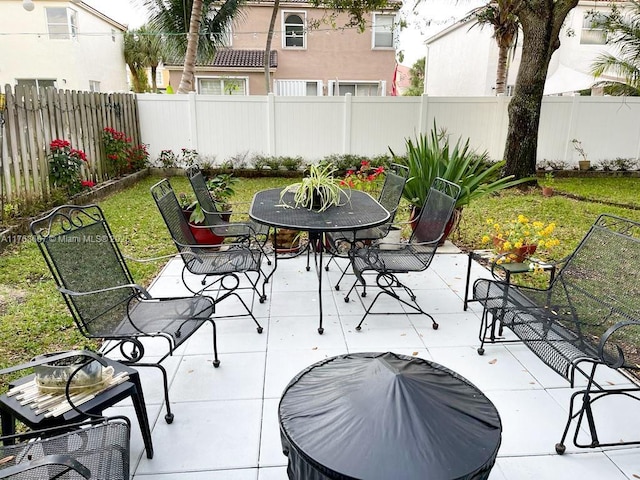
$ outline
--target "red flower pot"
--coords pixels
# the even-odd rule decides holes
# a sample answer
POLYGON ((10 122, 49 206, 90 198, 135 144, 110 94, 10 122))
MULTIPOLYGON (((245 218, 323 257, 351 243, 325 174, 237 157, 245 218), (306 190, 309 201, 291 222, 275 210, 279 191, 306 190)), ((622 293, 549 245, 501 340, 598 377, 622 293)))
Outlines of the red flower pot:
POLYGON ((503 247, 505 240, 495 236, 492 239, 494 245, 500 254, 509 254, 510 259, 517 263, 523 263, 525 259, 534 254, 537 248, 537 244, 528 244, 518 248, 514 248, 506 251, 503 247))

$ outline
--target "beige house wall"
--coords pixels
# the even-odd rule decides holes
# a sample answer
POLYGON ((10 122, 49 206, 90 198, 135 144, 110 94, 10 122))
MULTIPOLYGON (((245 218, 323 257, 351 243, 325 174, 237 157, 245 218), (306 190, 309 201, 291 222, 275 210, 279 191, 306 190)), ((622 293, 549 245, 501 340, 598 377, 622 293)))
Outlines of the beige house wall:
MULTIPOLYGON (((372 14, 364 32, 360 33, 357 27, 335 28, 323 21, 324 10, 298 4, 281 3, 276 22, 271 49, 278 51, 278 67, 272 71, 271 80, 298 80, 321 81, 323 86, 323 96, 328 94, 327 88, 330 81, 365 82, 385 82, 385 91, 382 95, 391 95, 392 85, 395 66, 395 48, 373 48, 372 14), (302 15, 306 14, 307 26, 319 22, 319 27, 307 29, 305 48, 283 48, 283 16, 289 12, 298 12, 302 15)), ((253 5, 245 8, 243 14, 233 25, 230 49, 235 50, 264 50, 272 9, 271 5, 253 5)), ((209 69, 197 69, 196 76, 221 76, 249 78, 249 95, 263 95, 267 92, 262 68, 250 69, 209 69)), ((172 87, 177 90, 180 81, 181 69, 171 71, 170 78, 172 87)), ((340 27, 348 23, 348 15, 340 14, 335 20, 335 26, 340 27)))

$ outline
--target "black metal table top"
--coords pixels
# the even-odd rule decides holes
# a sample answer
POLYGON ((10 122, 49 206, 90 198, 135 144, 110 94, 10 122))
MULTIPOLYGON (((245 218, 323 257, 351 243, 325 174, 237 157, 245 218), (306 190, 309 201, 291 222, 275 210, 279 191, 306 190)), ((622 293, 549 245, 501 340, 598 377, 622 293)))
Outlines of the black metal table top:
MULTIPOLYGON (((356 230, 378 226, 386 222, 389 218, 389 212, 367 193, 352 189, 349 196, 343 191, 341 205, 333 206, 322 212, 299 207, 293 208, 285 206, 280 198, 281 188, 260 191, 255 194, 248 214, 255 222, 280 228, 287 228, 315 232, 322 232, 356 230)), ((287 193, 283 200, 289 205, 294 205, 293 193, 287 193)))

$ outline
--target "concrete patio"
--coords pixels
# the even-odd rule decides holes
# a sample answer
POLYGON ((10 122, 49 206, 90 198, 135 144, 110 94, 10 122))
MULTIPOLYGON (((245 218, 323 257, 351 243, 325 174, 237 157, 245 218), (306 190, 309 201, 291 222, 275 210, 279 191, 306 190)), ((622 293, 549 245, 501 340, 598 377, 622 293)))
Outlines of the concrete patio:
MULTIPOLYGON (((388 351, 430 359, 459 373, 479 387, 496 405, 503 423, 502 443, 491 480, 550 479, 612 480, 640 478, 640 448, 577 449, 568 441, 566 455, 558 456, 554 449, 565 423, 571 390, 566 382, 522 345, 489 345, 484 356, 477 356, 479 317, 478 305, 472 304, 466 313, 462 309, 467 256, 451 246, 437 255, 427 272, 405 276, 425 310, 432 313, 441 328, 433 330, 428 317, 404 314, 399 303, 385 298, 380 303, 399 314, 369 317, 359 333, 354 328, 364 312, 358 295, 345 304, 344 296, 350 277, 339 292, 332 289, 338 271, 334 264, 324 278, 325 334, 317 334, 318 304, 316 275, 305 270, 305 257, 279 261, 277 271, 268 286, 266 303, 255 303, 254 313, 265 329, 260 336, 249 318, 217 319, 220 368, 212 368, 211 329, 205 325, 176 355, 163 363, 169 372, 171 403, 176 418, 172 425, 165 424, 160 377, 155 369, 141 369, 156 456, 150 461, 143 455, 141 437, 135 419, 132 431, 132 472, 137 480, 286 480, 286 458, 281 451, 277 411, 280 395, 291 378, 308 365, 330 356, 357 351, 388 351)), ((636 401, 608 397, 595 407, 601 441, 638 438, 640 423, 636 401)), ((181 282, 182 260, 173 259, 149 289, 156 297, 187 293, 181 282)), ((217 315, 238 313, 238 302, 230 298, 217 306, 217 315)), ((618 384, 627 382, 615 372, 603 372, 600 381, 618 384)), ((132 407, 122 404, 110 412, 134 416, 132 407)), ((477 263, 472 268, 472 280, 489 273, 477 263)), ((162 345, 150 343, 148 355, 162 345)))

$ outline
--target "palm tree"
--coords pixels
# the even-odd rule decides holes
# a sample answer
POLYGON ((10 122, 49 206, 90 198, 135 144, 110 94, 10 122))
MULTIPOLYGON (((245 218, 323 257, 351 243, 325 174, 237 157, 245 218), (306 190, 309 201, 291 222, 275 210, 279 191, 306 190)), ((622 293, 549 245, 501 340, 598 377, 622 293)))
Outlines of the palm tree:
POLYGON ((165 49, 161 35, 153 26, 147 24, 142 26, 137 30, 137 34, 139 45, 139 49, 140 61, 145 68, 148 67, 151 69, 152 92, 157 93, 157 89, 156 74, 158 65, 164 59, 165 53, 165 49))
POLYGON ((626 15, 614 4, 610 15, 604 15, 602 25, 608 34, 607 39, 607 44, 616 45, 618 56, 608 53, 604 53, 597 57, 592 65, 592 72, 595 77, 599 77, 607 73, 615 75, 623 81, 608 81, 602 82, 607 88, 607 93, 618 95, 640 95, 640 3, 632 1, 631 11, 626 15))
POLYGON ((138 41, 138 30, 129 30, 124 33, 124 55, 125 61, 130 71, 132 84, 134 92, 139 93, 143 92, 145 83, 143 80, 144 73, 143 56, 141 52, 141 45, 138 41))
POLYGON ((405 96, 421 96, 424 92, 425 71, 426 57, 423 57, 414 63, 409 72, 410 78, 410 87, 402 94, 405 96))
POLYGON ((506 91, 508 72, 508 58, 510 49, 513 53, 513 48, 517 42, 518 33, 520 28, 520 24, 517 17, 514 13, 515 9, 519 7, 520 0, 492 0, 490 3, 480 8, 475 12, 476 24, 481 26, 488 25, 493 26, 493 37, 496 41, 499 49, 497 70, 496 77, 496 95, 504 94, 506 91))
POLYGON ((178 93, 185 93, 193 88, 193 74, 196 62, 205 62, 213 60, 217 48, 224 45, 224 34, 230 25, 239 14, 239 8, 245 0, 225 0, 220 4, 215 0, 142 0, 149 11, 152 25, 162 33, 167 51, 168 58, 175 60, 183 58, 185 63, 178 93))

